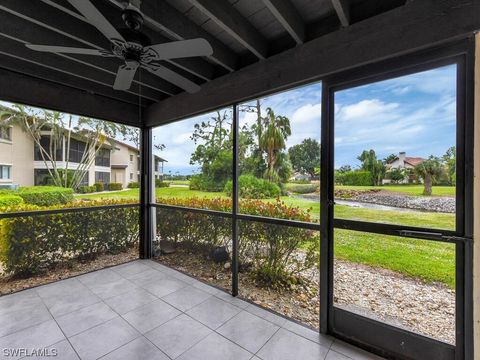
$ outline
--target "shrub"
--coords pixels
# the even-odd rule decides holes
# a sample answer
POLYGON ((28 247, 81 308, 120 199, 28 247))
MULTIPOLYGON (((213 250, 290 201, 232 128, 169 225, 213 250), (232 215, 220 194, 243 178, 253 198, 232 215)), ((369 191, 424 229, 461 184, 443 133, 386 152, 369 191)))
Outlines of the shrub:
MULTIPOLYGON (((250 273, 257 279, 269 285, 287 282, 297 277, 298 273, 305 268, 309 268, 318 262, 319 240, 318 232, 294 227, 282 226, 250 221, 242 221, 239 225, 239 260, 243 269, 250 269, 250 273), (301 246, 303 252, 302 256, 298 256, 297 252, 301 246)), ((173 242, 177 246, 202 252, 206 255, 210 254, 213 249, 219 246, 225 246, 231 249, 232 224, 231 219, 224 217, 197 213, 186 211, 157 208, 157 234, 159 239, 173 242)), ((310 222, 312 218, 308 212, 296 207, 288 206, 279 200, 271 202, 264 202, 257 200, 243 199, 238 203, 243 214, 310 222)), ((232 204, 231 199, 185 198, 159 198, 156 202, 171 205, 194 208, 201 208, 225 212, 230 212, 232 204)))
POLYGON ((4 207, 15 206, 22 204, 24 202, 23 198, 17 195, 11 194, 1 194, 0 197, 0 207, 4 207))
POLYGON ((225 180, 217 180, 213 178, 208 178, 202 174, 199 174, 192 176, 189 185, 190 190, 198 190, 212 192, 220 192, 224 190, 225 184, 225 180))
MULTIPOLYGON (((130 207, 80 212, 67 212, 58 214, 31 216, 19 216, 0 220, 0 261, 4 269, 8 274, 17 275, 28 275, 40 273, 57 264, 68 262, 74 259, 91 258, 104 253, 114 254, 124 251, 138 243, 139 225, 139 215, 137 207, 130 207)), ((74 205, 78 207, 90 207, 94 205, 104 205, 123 204, 127 201, 103 201, 94 202, 79 202, 74 205)), ((38 206, 24 204, 15 209, 1 208, 1 212, 16 211, 31 211, 40 210, 38 206)), ((47 209, 61 209, 66 208, 70 205, 56 205, 47 209)))
POLYGON ((370 172, 366 171, 348 171, 343 173, 336 173, 336 183, 340 185, 357 186, 373 186, 373 180, 370 172))
POLYGON ((169 187, 170 185, 170 183, 159 180, 161 179, 156 179, 155 182, 155 186, 156 188, 160 188, 169 187))
POLYGON ((123 185, 120 183, 109 183, 108 188, 109 191, 118 191, 123 189, 123 185))
POLYGON ((138 188, 139 188, 139 183, 137 182, 131 182, 126 186, 131 189, 138 188))
MULTIPOLYGON (((272 198, 277 197, 281 195, 281 190, 279 186, 264 179, 259 179, 252 175, 241 175, 238 180, 239 196, 243 198, 257 199, 272 198)), ((232 196, 232 181, 228 181, 225 186, 224 190, 227 195, 232 196)))
POLYGON ((308 183, 310 184, 286 184, 285 187, 287 191, 300 194, 306 194, 315 192, 318 188, 319 186, 316 184, 312 184, 308 183))
POLYGON ((97 189, 95 185, 91 185, 93 186, 80 186, 77 190, 78 193, 83 194, 94 193, 96 190, 97 189))
POLYGON ((94 184, 95 188, 96 188, 96 192, 100 192, 104 191, 105 187, 103 182, 98 182, 94 184))
POLYGON ((32 187, 21 187, 17 193, 24 201, 27 204, 42 206, 50 206, 62 204, 66 204, 74 200, 73 189, 67 188, 58 187, 40 186, 34 186, 32 187))

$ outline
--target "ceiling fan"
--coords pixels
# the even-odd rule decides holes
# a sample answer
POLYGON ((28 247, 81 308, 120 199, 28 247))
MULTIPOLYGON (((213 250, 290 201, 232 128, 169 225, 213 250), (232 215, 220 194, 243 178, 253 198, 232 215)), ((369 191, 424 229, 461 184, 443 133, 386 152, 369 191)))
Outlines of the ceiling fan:
POLYGON ((32 50, 44 52, 77 54, 108 57, 116 57, 124 60, 125 64, 119 67, 113 87, 117 90, 128 90, 139 67, 143 68, 151 73, 172 83, 188 92, 193 93, 200 90, 199 85, 160 64, 161 60, 212 55, 213 49, 205 39, 200 38, 152 45, 150 39, 140 31, 143 24, 143 16, 139 9, 140 5, 140 0, 132 0, 127 3, 122 13, 122 18, 126 27, 118 30, 114 28, 96 7, 88 0, 66 0, 77 10, 111 42, 111 49, 105 50, 56 46, 27 44, 26 46, 32 50))

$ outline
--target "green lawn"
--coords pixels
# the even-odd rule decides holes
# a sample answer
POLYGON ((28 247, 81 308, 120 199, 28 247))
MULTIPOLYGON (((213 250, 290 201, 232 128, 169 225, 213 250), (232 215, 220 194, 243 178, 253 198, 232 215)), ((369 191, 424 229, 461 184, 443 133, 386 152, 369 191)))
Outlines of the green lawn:
POLYGON ((189 185, 190 183, 190 181, 188 180, 167 180, 164 182, 170 183, 172 185, 189 185))
MULTIPOLYGON (((429 282, 434 281, 441 282, 453 287, 455 280, 455 248, 451 244, 375 234, 357 232, 337 229, 335 233, 335 256, 340 259, 388 269, 419 278, 429 282)), ((422 212, 413 213, 396 211, 359 208, 337 205, 335 209, 335 218, 417 226, 431 228, 454 229, 455 221, 455 214, 446 214, 422 212)), ((156 188, 156 197, 205 197, 212 198, 227 196, 223 193, 217 193, 194 191, 181 187, 156 188)), ((286 204, 299 207, 305 210, 309 209, 314 219, 318 220, 320 213, 320 203, 285 196, 281 198, 286 204)), ((77 198, 88 198, 92 199, 109 198, 138 198, 139 189, 131 189, 125 191, 91 195, 77 195, 77 198)), ((418 189, 418 186, 396 186, 407 189, 418 189)), ((275 201, 273 198, 264 201, 275 201)))
MULTIPOLYGON (((361 190, 376 189, 389 191, 403 193, 414 196, 423 196, 423 185, 395 185, 371 186, 342 186, 336 185, 334 189, 357 190, 361 190)), ((432 189, 432 196, 455 196, 455 186, 434 186, 432 189)))

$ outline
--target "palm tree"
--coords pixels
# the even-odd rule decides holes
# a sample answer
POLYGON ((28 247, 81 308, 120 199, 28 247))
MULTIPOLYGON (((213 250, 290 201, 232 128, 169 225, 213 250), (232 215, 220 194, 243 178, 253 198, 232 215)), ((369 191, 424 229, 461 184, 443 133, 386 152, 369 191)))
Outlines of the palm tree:
POLYGON ((267 110, 266 116, 262 118, 263 126, 263 130, 261 133, 259 146, 261 150, 266 152, 267 156, 267 168, 265 176, 270 181, 276 181, 278 178, 277 167, 278 153, 286 148, 286 140, 291 134, 290 120, 284 116, 276 115, 270 107, 267 110))
POLYGON ((435 180, 442 174, 443 168, 442 164, 439 158, 435 157, 432 154, 428 159, 417 165, 414 169, 416 175, 423 179, 424 183, 424 188, 423 195, 430 196, 432 195, 432 185, 435 180))
POLYGON ((26 106, 15 104, 10 108, 0 107, 0 120, 2 125, 17 125, 32 139, 48 172, 50 179, 55 186, 64 187, 78 188, 89 169, 93 164, 98 153, 107 142, 109 146, 114 149, 114 139, 118 133, 125 135, 127 130, 126 126, 105 121, 81 117, 74 121, 70 115, 66 121, 62 113, 43 110, 36 111, 26 106), (70 141, 74 136, 85 143, 85 148, 76 168, 74 171, 69 170, 69 161, 70 141), (65 147, 65 159, 57 158, 57 154, 65 147), (49 139, 47 146, 41 140, 46 137, 49 139))

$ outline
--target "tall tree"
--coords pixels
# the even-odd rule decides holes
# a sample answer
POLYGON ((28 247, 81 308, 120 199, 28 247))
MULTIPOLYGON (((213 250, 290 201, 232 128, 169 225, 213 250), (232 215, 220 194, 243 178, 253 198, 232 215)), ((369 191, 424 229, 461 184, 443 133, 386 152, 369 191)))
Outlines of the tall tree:
POLYGON ((424 184, 424 188, 423 195, 430 196, 432 195, 432 187, 433 183, 442 173, 443 169, 442 164, 439 158, 431 155, 428 159, 417 165, 414 169, 416 175, 423 179, 424 184))
POLYGON ((288 149, 288 152, 293 169, 298 172, 303 173, 307 173, 313 178, 316 174, 314 169, 320 165, 320 143, 314 139, 310 138, 305 139, 299 144, 293 146, 288 149))
POLYGON ((380 160, 378 160, 375 151, 372 149, 368 150, 364 150, 361 155, 356 158, 362 162, 361 168, 365 171, 369 171, 371 176, 372 182, 374 186, 378 186, 382 184, 382 181, 385 176, 386 169, 384 163, 380 160))
POLYGON ((0 118, 3 124, 20 126, 25 133, 32 139, 54 185, 61 187, 68 187, 77 189, 93 163, 98 152, 107 144, 114 148, 115 138, 120 135, 125 135, 127 131, 126 126, 105 121, 82 117, 74 121, 71 115, 66 118, 62 113, 45 110, 37 110, 21 105, 15 104, 10 108, 2 107, 0 118), (70 141, 74 138, 86 144, 74 171, 69 170, 70 141), (60 161, 57 157, 65 147, 63 166, 59 167, 60 161), (48 138, 48 145, 42 139, 48 138))
POLYGON ((277 161, 279 152, 285 149, 287 139, 291 134, 290 120, 284 116, 276 115, 273 110, 269 106, 266 116, 262 118, 263 128, 260 140, 260 149, 266 152, 267 160, 267 168, 265 176, 270 181, 275 182, 279 179, 278 174, 277 161))
POLYGON ((444 162, 448 179, 450 185, 455 185, 456 175, 456 146, 451 146, 442 157, 443 162, 444 162))

